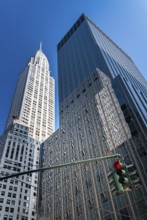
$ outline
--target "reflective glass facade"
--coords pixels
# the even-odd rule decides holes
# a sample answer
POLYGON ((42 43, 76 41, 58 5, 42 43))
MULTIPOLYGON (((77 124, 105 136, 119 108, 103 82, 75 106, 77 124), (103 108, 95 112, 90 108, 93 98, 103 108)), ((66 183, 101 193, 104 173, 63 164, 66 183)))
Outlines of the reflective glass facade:
POLYGON ((105 34, 91 21, 84 15, 82 15, 67 33, 62 40, 58 43, 58 59, 59 81, 59 100, 61 104, 67 96, 79 86, 83 80, 89 76, 97 67, 111 78, 112 84, 116 95, 121 105, 128 103, 128 104, 133 111, 137 112, 139 119, 139 123, 147 128, 146 106, 147 94, 147 83, 129 56, 125 53, 105 34))

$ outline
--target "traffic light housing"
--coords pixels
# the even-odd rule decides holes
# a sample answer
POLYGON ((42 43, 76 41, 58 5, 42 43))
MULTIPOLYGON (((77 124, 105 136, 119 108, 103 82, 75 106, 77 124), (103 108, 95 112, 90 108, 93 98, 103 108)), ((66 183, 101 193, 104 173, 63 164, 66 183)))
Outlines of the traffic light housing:
POLYGON ((111 171, 108 175, 108 179, 111 191, 113 194, 120 192, 123 192, 124 190, 124 189, 122 185, 119 181, 119 177, 116 173, 114 169, 113 171, 111 171))
POLYGON ((129 181, 129 186, 131 189, 139 187, 141 184, 141 182, 138 174, 137 171, 136 167, 132 164, 128 165, 126 167, 128 173, 129 181))
POLYGON ((115 160, 113 164, 114 169, 108 174, 108 179, 110 187, 112 193, 123 192, 129 189, 133 189, 141 185, 140 179, 138 175, 136 167, 132 164, 128 165, 126 165, 122 163, 118 160, 115 160))
POLYGON ((122 162, 121 164, 118 160, 114 162, 113 165, 115 168, 115 173, 117 174, 119 183, 121 183, 123 187, 126 187, 128 185, 129 181, 128 175, 127 172, 126 167, 122 162))

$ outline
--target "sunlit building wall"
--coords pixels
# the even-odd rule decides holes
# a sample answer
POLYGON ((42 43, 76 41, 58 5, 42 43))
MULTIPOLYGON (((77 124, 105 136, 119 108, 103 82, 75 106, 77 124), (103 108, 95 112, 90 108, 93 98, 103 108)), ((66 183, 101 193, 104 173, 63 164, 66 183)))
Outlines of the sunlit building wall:
MULTIPOLYGON (((29 128, 21 124, 14 122, 4 133, 0 140, 0 161, 1 169, 0 176, 2 177, 8 175, 33 169, 39 164, 40 142, 28 136, 29 128)), ((34 174, 29 174, 21 176, 17 178, 11 178, 4 180, 0 182, 0 219, 23 220, 29 219, 34 220, 36 219, 36 211, 37 195, 38 177, 38 173, 32 173, 34 174)))
POLYGON ((14 96, 9 114, 7 121, 6 128, 11 124, 14 118, 18 118, 20 122, 29 127, 29 136, 37 140, 42 142, 50 136, 53 132, 55 128, 55 118, 54 114, 55 108, 55 103, 54 98, 55 100, 54 79, 50 75, 49 63, 46 57, 40 48, 37 52, 34 57, 32 57, 25 68, 20 75, 14 96))

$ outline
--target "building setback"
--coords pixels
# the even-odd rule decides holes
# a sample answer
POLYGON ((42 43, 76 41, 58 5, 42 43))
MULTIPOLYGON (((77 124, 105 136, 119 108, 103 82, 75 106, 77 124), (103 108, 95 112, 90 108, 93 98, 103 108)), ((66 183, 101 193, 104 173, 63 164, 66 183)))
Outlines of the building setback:
POLYGON ((112 168, 113 161, 109 160, 97 163, 73 166, 73 167, 43 172, 41 179, 41 187, 38 214, 38 220, 53 219, 97 219, 101 220, 132 219, 147 219, 147 149, 146 151, 147 142, 146 136, 147 130, 146 106, 147 92, 147 83, 129 56, 123 51, 88 18, 84 15, 81 16, 58 44, 58 63, 60 127, 52 136, 43 143, 42 148, 42 165, 52 165, 96 157, 104 156, 110 153, 120 153, 125 164, 135 164, 141 181, 141 186, 131 191, 119 195, 110 193, 107 175, 112 168))
MULTIPOLYGON (((34 57, 31 58, 25 68, 20 75, 17 85, 4 132, 0 138, 0 158, 1 176, 37 168, 39 164, 40 144, 54 132, 54 102, 55 104, 54 95, 54 79, 50 76, 49 63, 41 48, 37 52, 34 57)), ((33 174, 23 175, 18 178, 14 178, 3 181, 0 182, 0 219, 8 220, 36 220, 36 208, 37 196, 38 176, 38 172, 33 174)))

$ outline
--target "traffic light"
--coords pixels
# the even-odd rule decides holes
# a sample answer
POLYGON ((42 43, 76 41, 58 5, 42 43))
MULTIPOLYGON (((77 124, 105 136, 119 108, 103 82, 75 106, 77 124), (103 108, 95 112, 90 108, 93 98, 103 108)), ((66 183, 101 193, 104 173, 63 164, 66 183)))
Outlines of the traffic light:
POLYGON ((121 183, 124 190, 128 188, 129 187, 131 189, 135 188, 141 185, 141 182, 138 174, 137 171, 136 167, 132 164, 128 165, 126 165, 122 163, 118 160, 116 160, 113 164, 113 165, 115 168, 115 172, 117 176, 115 177, 118 179, 119 183, 121 183))
POLYGON ((122 163, 118 160, 115 160, 113 164, 114 168, 108 175, 108 179, 110 187, 112 193, 123 192, 129 189, 133 189, 141 185, 140 179, 138 175, 136 167, 132 164, 128 165, 126 165, 122 163))
POLYGON ((124 189, 122 185, 119 181, 119 177, 116 173, 114 169, 113 171, 111 171, 108 175, 108 179, 111 191, 111 192, 115 194, 116 193, 125 191, 124 190, 124 189))
POLYGON ((126 168, 126 167, 122 162, 121 164, 118 160, 114 162, 113 165, 115 168, 115 172, 117 176, 117 178, 120 184, 121 182, 122 186, 123 187, 124 187, 128 186, 129 182, 128 174, 126 168))
POLYGON ((141 182, 138 174, 137 171, 136 167, 132 164, 128 165, 126 167, 128 173, 129 181, 129 186, 131 189, 134 188, 139 187, 141 184, 141 182))

